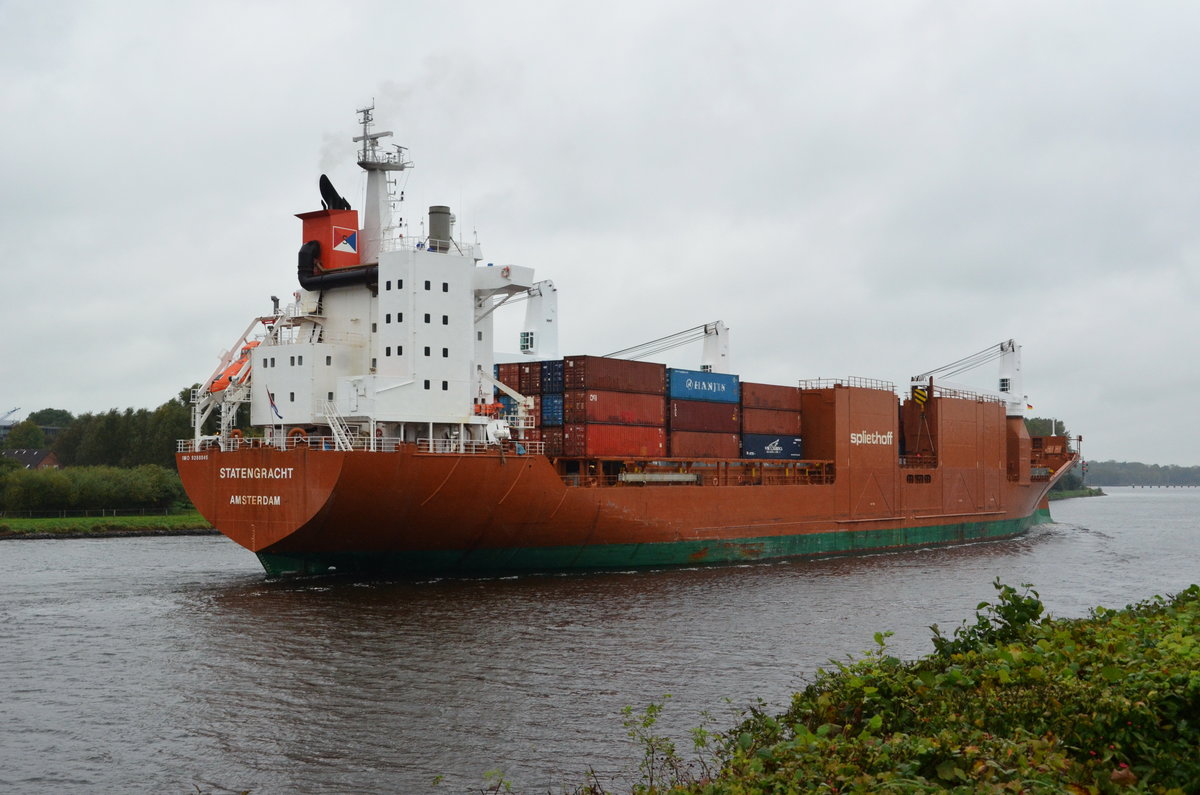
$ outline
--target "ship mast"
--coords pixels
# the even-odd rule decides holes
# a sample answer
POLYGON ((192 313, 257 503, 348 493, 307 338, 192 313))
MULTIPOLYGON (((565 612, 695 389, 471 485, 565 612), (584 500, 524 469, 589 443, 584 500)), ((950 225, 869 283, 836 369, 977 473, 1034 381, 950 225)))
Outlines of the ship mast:
POLYGON ((372 132, 374 103, 372 105, 358 110, 363 131, 361 135, 353 138, 353 142, 362 142, 357 164, 367 172, 367 181, 364 211, 363 228, 360 232, 360 260, 362 264, 374 264, 378 262, 385 231, 391 226, 391 202, 387 172, 405 170, 414 164, 406 159, 407 148, 393 144, 394 151, 389 152, 381 147, 379 140, 393 135, 391 131, 372 132))

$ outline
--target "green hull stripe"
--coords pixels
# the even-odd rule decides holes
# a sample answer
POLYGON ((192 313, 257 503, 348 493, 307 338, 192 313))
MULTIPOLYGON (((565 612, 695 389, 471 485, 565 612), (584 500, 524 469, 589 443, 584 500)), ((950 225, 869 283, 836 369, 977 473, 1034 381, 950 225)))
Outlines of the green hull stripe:
POLYGON ((344 573, 377 573, 427 575, 476 575, 523 572, 620 570, 691 565, 742 563, 770 559, 867 553, 899 549, 990 540, 1016 536, 1033 525, 1052 521, 1048 511, 1038 510, 1025 519, 939 525, 720 540, 563 547, 411 551, 407 552, 353 551, 275 554, 261 552, 257 555, 269 575, 344 573))

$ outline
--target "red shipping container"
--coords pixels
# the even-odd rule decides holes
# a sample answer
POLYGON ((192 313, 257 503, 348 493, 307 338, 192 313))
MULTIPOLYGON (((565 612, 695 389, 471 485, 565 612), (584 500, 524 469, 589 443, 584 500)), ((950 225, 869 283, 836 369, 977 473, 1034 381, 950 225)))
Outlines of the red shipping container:
POLYGON ((661 427, 574 423, 563 426, 563 455, 571 457, 664 457, 666 450, 666 430, 661 427))
POLYGON ((563 429, 560 427, 549 427, 541 429, 542 440, 545 445, 545 454, 548 456, 561 456, 563 445, 563 429))
POLYGON ((661 394, 651 394, 592 390, 570 390, 564 393, 563 418, 564 423, 596 423, 651 426, 663 426, 666 420, 665 399, 661 394))
POLYGON ((591 389, 624 392, 664 394, 666 389, 666 367, 662 364, 592 356, 573 356, 564 358, 564 390, 591 389))
POLYGON ((514 433, 519 433, 519 437, 516 441, 523 441, 538 442, 543 441, 543 430, 536 428, 531 429, 524 429, 514 430, 514 433))
POLYGON ((734 433, 740 432, 740 411, 737 403, 720 403, 708 401, 672 400, 670 404, 669 419, 668 423, 671 430, 734 433))
POLYGON ((741 403, 744 408, 775 409, 799 412, 801 408, 800 401, 800 391, 798 386, 789 386, 742 382, 741 387, 741 403))
POLYGON ((497 380, 514 390, 520 392, 520 363, 502 363, 497 365, 497 380))
POLYGON ((516 390, 523 395, 528 396, 537 395, 541 393, 541 362, 519 363, 520 372, 519 385, 516 390))
POLYGON ((742 432, 749 434, 778 434, 790 436, 801 436, 801 414, 796 411, 787 411, 771 409, 760 409, 744 407, 742 411, 742 432))
POLYGON ((735 433, 714 433, 683 431, 672 431, 670 435, 670 456, 676 458, 707 458, 736 459, 740 457, 740 436, 735 433))

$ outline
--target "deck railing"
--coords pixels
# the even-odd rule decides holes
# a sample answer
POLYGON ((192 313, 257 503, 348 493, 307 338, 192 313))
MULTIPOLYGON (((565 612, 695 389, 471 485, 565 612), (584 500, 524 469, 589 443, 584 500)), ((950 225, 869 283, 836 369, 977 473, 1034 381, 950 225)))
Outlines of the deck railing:
MULTIPOLYGON (((230 451, 263 448, 283 450, 304 449, 333 451, 339 448, 333 435, 295 435, 277 439, 266 437, 230 437, 222 441, 216 438, 206 438, 197 443, 192 439, 177 440, 177 452, 230 451)), ((417 452, 432 454, 465 454, 474 455, 503 453, 516 455, 527 454, 534 455, 545 454, 544 442, 523 441, 507 442, 502 447, 493 443, 473 440, 445 439, 420 439, 415 443, 417 452)), ((349 440, 350 449, 363 451, 394 452, 405 442, 397 437, 380 437, 352 436, 349 440)))

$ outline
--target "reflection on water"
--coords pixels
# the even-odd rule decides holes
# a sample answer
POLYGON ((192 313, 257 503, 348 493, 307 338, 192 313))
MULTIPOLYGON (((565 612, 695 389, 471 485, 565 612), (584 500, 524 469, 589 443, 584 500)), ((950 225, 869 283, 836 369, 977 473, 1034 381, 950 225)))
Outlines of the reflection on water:
POLYGON ((1197 494, 1117 491, 1112 497, 1055 504, 1058 521, 1015 540, 875 556, 661 572, 402 582, 326 579, 267 581, 249 552, 211 537, 3 543, 0 613, 0 686, 11 695, 0 707, 0 788, 24 791, 203 790, 413 792, 478 790, 488 770, 501 769, 520 791, 548 791, 580 782, 591 766, 609 783, 636 769, 638 751, 623 734, 620 709, 674 696, 661 724, 682 739, 707 709, 725 726, 737 709, 761 698, 778 707, 825 661, 870 648, 874 632, 890 630, 892 652, 909 658, 930 651, 929 624, 952 629, 993 593, 992 580, 1034 583, 1053 614, 1069 616, 1177 590, 1198 579, 1192 543, 1197 494))

